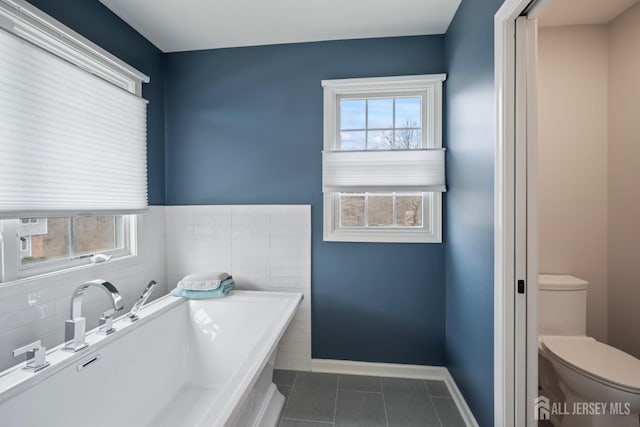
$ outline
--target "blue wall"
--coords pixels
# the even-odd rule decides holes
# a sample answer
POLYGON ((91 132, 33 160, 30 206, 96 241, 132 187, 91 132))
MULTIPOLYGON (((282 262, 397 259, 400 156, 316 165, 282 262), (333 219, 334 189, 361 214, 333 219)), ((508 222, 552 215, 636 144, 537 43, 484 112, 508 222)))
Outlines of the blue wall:
POLYGON ((30 0, 34 5, 151 77, 151 83, 144 86, 144 97, 149 99, 148 148, 149 199, 151 204, 312 203, 313 239, 313 357, 436 365, 447 364, 482 427, 493 425, 493 17, 502 0, 464 0, 446 36, 429 36, 324 42, 178 53, 165 55, 96 0, 30 0), (432 73, 449 72, 445 88, 445 138, 449 192, 445 198, 445 245, 407 244, 355 244, 322 242, 321 152, 322 148, 322 79, 432 73))
POLYGON ((322 79, 437 73, 445 72, 443 36, 410 37, 323 42, 174 53, 166 55, 166 204, 238 204, 283 203, 312 205, 312 296, 313 357, 339 359, 441 365, 444 361, 444 249, 440 244, 376 244, 326 243, 322 241, 321 155, 322 147, 322 79))
POLYGON ((143 96, 149 100, 148 113, 148 160, 149 200, 150 204, 163 205, 165 200, 164 135, 164 102, 163 55, 161 51, 96 0, 27 0, 33 5, 82 35, 117 57, 151 77, 150 84, 143 84, 143 96))
POLYGON ((481 426, 493 426, 493 225, 494 119, 493 17, 503 0, 463 0, 461 5, 446 35, 445 43, 448 75, 446 97, 447 185, 449 189, 445 211, 447 244, 446 249, 446 359, 448 367, 481 426))

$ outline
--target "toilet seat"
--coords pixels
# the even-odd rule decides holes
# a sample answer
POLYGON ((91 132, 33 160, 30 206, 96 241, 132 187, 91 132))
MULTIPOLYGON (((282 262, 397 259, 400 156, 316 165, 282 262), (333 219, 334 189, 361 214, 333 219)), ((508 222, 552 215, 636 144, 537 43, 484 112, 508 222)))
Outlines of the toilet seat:
POLYGON ((564 336, 542 336, 539 343, 549 355, 573 370, 606 385, 629 393, 640 394, 640 360, 620 350, 597 341, 590 337, 564 336))

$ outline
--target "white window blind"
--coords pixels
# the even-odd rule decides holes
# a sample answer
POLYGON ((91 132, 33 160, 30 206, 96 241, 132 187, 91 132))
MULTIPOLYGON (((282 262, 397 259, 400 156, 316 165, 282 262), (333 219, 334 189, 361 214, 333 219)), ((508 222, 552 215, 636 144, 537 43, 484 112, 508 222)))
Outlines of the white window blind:
POLYGON ((323 151, 323 193, 340 192, 370 192, 403 191, 440 192, 446 191, 445 184, 445 160, 443 147, 432 149, 400 150, 342 151, 323 151))
POLYGON ((147 207, 146 141, 146 101, 93 75, 38 47, 7 32, 0 30, 0 144, 0 218, 38 217, 85 214, 131 213, 143 210, 147 207))

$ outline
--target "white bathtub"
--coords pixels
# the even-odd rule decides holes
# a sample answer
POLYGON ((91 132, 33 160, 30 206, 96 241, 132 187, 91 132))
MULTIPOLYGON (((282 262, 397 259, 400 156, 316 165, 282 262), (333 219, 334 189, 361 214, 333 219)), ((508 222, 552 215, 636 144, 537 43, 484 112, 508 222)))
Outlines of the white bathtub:
POLYGON ((64 352, 59 347, 50 351, 47 358, 52 365, 35 374, 22 371, 19 365, 0 374, 0 426, 5 427, 117 427, 275 426, 284 400, 271 381, 276 347, 299 305, 302 295, 293 293, 235 291, 222 300, 188 301, 168 296, 155 301, 140 311, 140 320, 133 323, 123 318, 115 322, 116 333, 105 337, 92 332, 87 336, 88 348, 76 354, 64 352))

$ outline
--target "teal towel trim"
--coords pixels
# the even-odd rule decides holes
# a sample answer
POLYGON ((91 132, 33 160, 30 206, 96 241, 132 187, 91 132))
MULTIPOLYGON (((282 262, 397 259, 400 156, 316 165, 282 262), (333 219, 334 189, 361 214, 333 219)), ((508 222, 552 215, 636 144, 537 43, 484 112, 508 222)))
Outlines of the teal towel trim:
POLYGON ((171 295, 177 297, 183 297, 189 299, 201 299, 220 298, 225 296, 233 289, 235 284, 233 279, 228 279, 223 281, 217 289, 209 290, 192 290, 182 289, 176 288, 171 291, 171 295))

